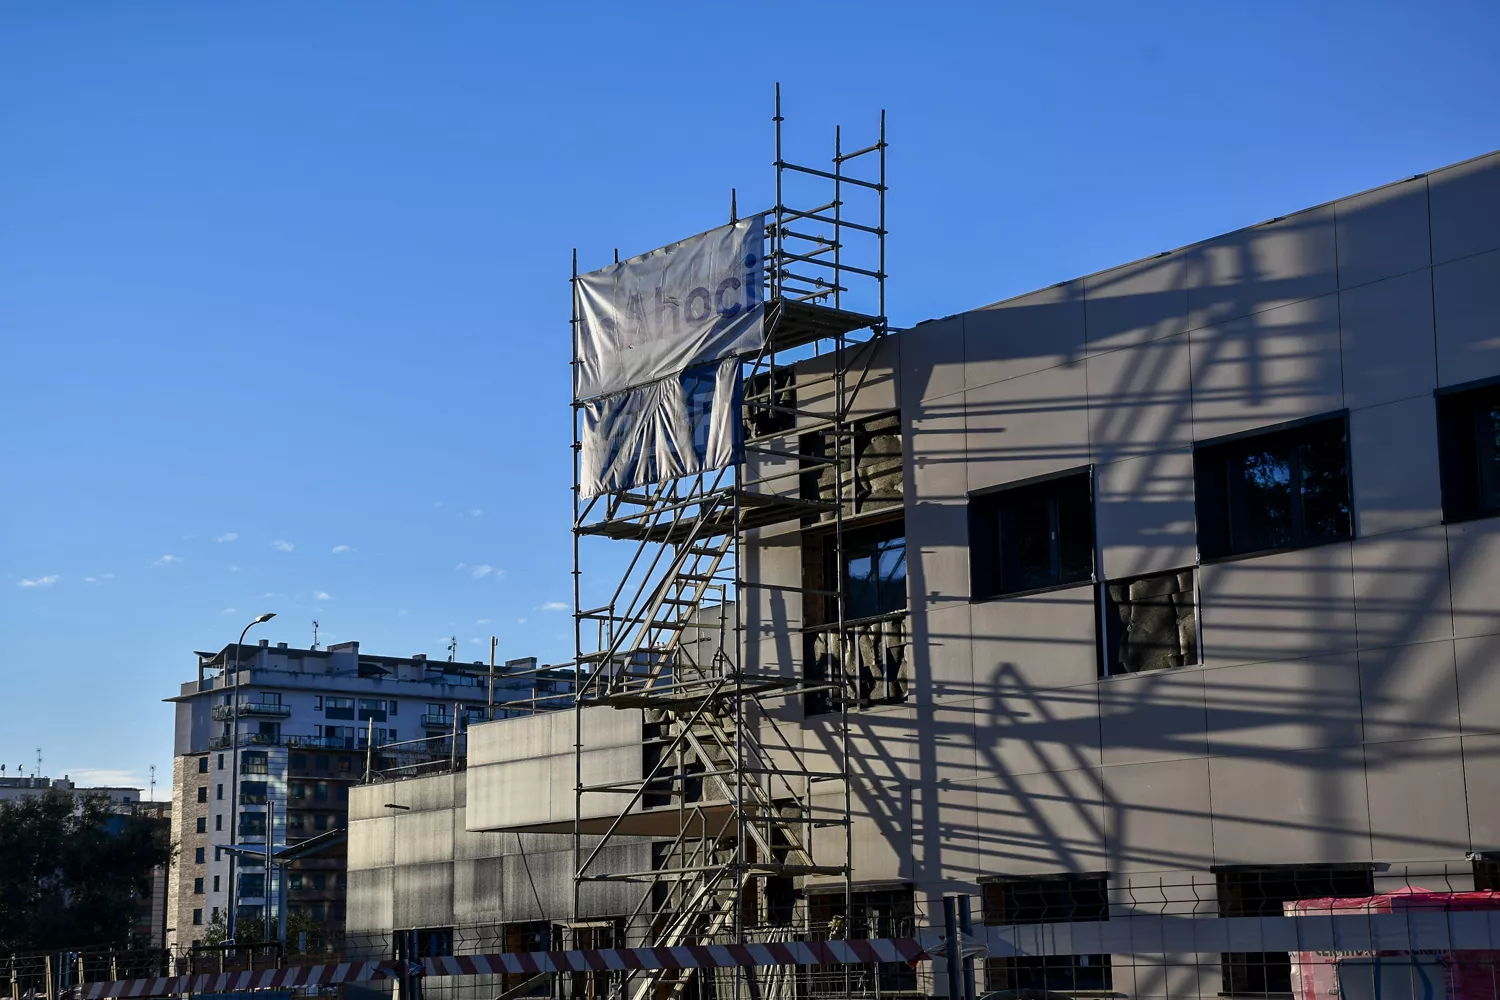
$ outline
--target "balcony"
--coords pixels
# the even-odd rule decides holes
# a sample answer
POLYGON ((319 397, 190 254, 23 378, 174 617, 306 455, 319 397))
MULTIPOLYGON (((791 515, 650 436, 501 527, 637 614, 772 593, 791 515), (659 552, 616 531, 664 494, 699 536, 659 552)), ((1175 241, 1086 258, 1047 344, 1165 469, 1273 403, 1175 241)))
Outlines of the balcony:
MULTIPOLYGON (((291 706, 278 703, 273 703, 250 701, 240 701, 238 708, 239 718, 285 718, 291 715, 291 706)), ((235 716, 234 707, 230 705, 216 705, 212 711, 212 718, 216 721, 232 721, 235 716)))
POLYGON ((421 718, 421 724, 425 727, 451 730, 454 723, 454 716, 443 714, 424 714, 421 718))

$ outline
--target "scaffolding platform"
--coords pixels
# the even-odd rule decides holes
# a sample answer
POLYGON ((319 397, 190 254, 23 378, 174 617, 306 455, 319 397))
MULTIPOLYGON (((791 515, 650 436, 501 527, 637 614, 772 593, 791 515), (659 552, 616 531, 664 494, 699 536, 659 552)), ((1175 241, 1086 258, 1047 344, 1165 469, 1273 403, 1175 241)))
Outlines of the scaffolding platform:
POLYGON ((770 350, 778 352, 827 340, 832 340, 863 329, 878 329, 883 322, 881 318, 838 308, 782 297, 773 304, 773 313, 768 319, 770 350))
POLYGON ((613 539, 661 544, 680 544, 689 540, 700 541, 724 535, 733 530, 745 531, 832 512, 837 504, 757 492, 737 487, 725 487, 712 494, 692 498, 690 502, 703 508, 699 513, 669 520, 661 517, 661 507, 652 507, 583 524, 576 529, 579 534, 613 539))

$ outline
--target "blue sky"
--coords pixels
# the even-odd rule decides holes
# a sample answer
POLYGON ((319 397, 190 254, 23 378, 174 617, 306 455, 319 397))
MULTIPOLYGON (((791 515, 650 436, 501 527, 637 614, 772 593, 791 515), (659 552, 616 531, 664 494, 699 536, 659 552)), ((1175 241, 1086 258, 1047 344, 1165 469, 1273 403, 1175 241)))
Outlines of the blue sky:
POLYGON ((782 82, 791 152, 824 157, 836 122, 861 141, 884 106, 890 112, 889 313, 898 326, 1001 299, 1500 147, 1500 4, 1468 3, 819 4, 816 23, 839 25, 837 47, 800 44, 814 18, 806 5, 605 4, 7 4, 0 8, 0 558, 0 762, 94 777, 170 783, 171 710, 159 701, 194 673, 193 649, 220 648, 261 610, 280 616, 251 635, 306 646, 317 618, 325 641, 359 640, 373 653, 442 655, 449 634, 471 660, 498 634, 502 656, 568 657, 569 550, 568 267, 573 246, 586 269, 719 224, 734 185, 743 210, 771 202, 771 84, 782 82))

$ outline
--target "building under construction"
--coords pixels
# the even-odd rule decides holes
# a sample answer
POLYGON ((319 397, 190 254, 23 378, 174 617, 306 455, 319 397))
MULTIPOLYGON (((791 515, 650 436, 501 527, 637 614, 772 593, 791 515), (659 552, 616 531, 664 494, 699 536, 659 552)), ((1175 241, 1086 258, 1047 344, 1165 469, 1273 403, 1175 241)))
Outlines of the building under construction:
POLYGON ((784 155, 778 107, 774 205, 677 244, 573 276, 577 691, 470 728, 465 768, 354 788, 350 803, 348 940, 371 958, 851 940, 959 940, 921 960, 651 968, 618 963, 584 971, 482 974, 430 981, 425 988, 472 996, 740 997, 950 995, 983 989, 1139 997, 1290 995, 1299 951, 1276 940, 1109 937, 1143 915, 1278 918, 1301 900, 1367 898, 1429 879, 1447 893, 1496 888, 1500 814, 1500 152, 992 305, 895 332, 885 321, 885 122, 811 166, 784 155))

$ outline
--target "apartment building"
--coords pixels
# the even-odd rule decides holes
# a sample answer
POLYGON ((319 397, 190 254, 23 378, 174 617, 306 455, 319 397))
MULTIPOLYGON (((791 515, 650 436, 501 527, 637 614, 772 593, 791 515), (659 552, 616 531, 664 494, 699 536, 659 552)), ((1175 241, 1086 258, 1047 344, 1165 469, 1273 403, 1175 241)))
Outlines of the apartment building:
MULTIPOLYGON (((1500 455, 1500 152, 1001 302, 917 325, 875 341, 858 383, 854 489, 844 497, 840 565, 829 564, 831 522, 807 516, 749 531, 741 663, 809 682, 840 666, 857 679, 844 750, 826 691, 792 697, 760 724, 790 730, 800 767, 849 775, 854 914, 825 872, 753 883, 760 915, 798 907, 800 927, 853 918, 873 937, 937 923, 945 893, 973 896, 982 923, 1101 920, 1135 911, 1177 887, 1181 912, 1276 916, 1291 899, 1365 895, 1428 878, 1446 889, 1500 888, 1500 455), (817 630, 831 615, 816 593, 840 575, 846 635, 835 650, 817 630)), ((616 822, 607 806, 574 820, 574 782, 645 780, 660 720, 639 709, 591 707, 578 716, 496 721, 475 728, 467 772, 352 791, 350 927, 389 945, 410 931, 455 951, 629 941, 631 920, 655 904, 603 883, 575 891, 565 841, 616 822), (573 741, 587 743, 575 780, 573 741)), ((1136 996, 1291 995, 1288 953, 1214 951, 1135 979, 1138 956, 1101 954, 998 957, 983 970, 990 988, 1136 996)), ((753 479, 791 468, 788 496, 826 500, 821 432, 805 413, 828 405, 828 356, 809 359, 769 386, 788 414, 753 479)), ((614 809, 623 828, 639 834, 612 871, 629 871, 671 837, 668 814, 713 805, 704 784, 614 809)), ((813 830, 813 856, 843 862, 843 829, 813 830)), ((915 989, 896 968, 884 994, 915 989)))
POLYGON ((342 936, 347 878, 341 832, 347 825, 348 793, 377 751, 382 766, 398 760, 420 769, 430 758, 462 759, 469 723, 505 715, 503 703, 566 689, 570 675, 538 670, 534 659, 511 660, 492 671, 487 664, 369 655, 351 641, 316 650, 263 642, 198 653, 197 676, 169 701, 176 705, 171 834, 180 851, 170 882, 169 944, 184 948, 202 940, 208 924, 233 917, 248 935, 262 931, 266 920, 278 921, 277 900, 284 891, 288 917, 302 915, 334 942, 342 936), (226 850, 227 846, 272 853, 319 838, 321 848, 285 865, 285 886, 276 881, 281 862, 226 850))

